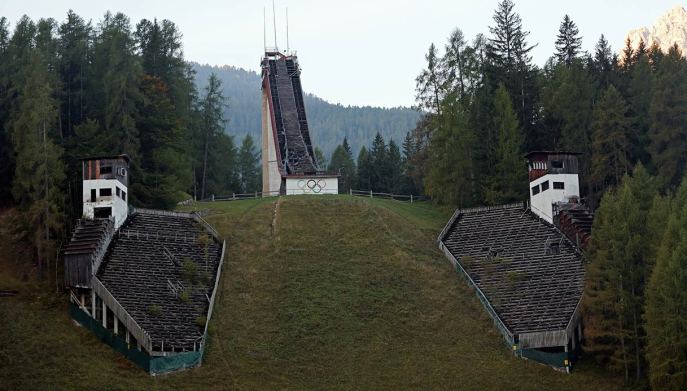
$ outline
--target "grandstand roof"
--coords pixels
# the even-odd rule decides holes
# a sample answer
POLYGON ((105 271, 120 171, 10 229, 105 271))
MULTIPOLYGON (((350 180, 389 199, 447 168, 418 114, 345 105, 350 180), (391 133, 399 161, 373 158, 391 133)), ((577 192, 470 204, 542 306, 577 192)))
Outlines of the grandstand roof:
MULTIPOLYGON (((577 247, 555 227, 540 219, 522 204, 514 204, 495 207, 476 208, 457 211, 439 236, 440 245, 459 265, 477 289, 489 303, 484 306, 492 307, 498 319, 513 336, 537 334, 541 336, 549 332, 557 332, 556 343, 560 342, 576 316, 577 307, 581 297, 584 283, 584 271, 582 256, 577 247)), ((533 345, 545 345, 542 339, 537 342, 529 342, 533 345)))

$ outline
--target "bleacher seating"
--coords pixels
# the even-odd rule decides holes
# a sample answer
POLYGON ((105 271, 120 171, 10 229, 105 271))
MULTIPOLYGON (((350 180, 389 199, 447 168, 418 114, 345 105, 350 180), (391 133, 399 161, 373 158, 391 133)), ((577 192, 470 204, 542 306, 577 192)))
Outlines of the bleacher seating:
POLYGON ((116 235, 97 275, 103 284, 151 338, 154 349, 160 349, 160 344, 164 340, 165 350, 194 350, 194 344, 202 338, 204 330, 197 320, 206 315, 221 255, 221 243, 217 243, 199 223, 188 217, 161 215, 138 212, 128 218, 116 235), (192 260, 197 271, 194 285, 184 274, 184 260, 192 260), (180 297, 183 290, 188 290, 188 297, 180 297), (152 311, 154 307, 160 311, 152 311))
POLYGON ((486 297, 508 329, 514 334, 545 331, 565 330, 581 297, 584 283, 584 269, 580 250, 556 228, 540 219, 521 205, 504 206, 461 211, 446 232, 440 239, 486 297))

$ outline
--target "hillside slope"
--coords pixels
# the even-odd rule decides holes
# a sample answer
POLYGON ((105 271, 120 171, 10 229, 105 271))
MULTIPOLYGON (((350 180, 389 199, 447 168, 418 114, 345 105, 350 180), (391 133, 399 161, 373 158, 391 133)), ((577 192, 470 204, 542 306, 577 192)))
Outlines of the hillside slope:
MULTIPOLYGON (((355 155, 362 145, 369 146, 376 133, 380 132, 387 142, 391 137, 400 145, 407 132, 414 128, 419 118, 419 113, 408 108, 389 108, 346 106, 327 102, 306 91, 305 100, 306 112, 314 143, 329 157, 337 145, 347 136, 355 155)), ((228 106, 224 116, 229 119, 226 130, 228 134, 234 135, 237 143, 249 132, 259 144, 261 134, 261 87, 260 76, 254 72, 230 66, 213 66, 191 63, 196 73, 196 84, 201 92, 206 85, 212 71, 222 80, 228 106)), ((302 77, 307 85, 307 72, 302 77)))
POLYGON ((0 329, 10 344, 0 344, 0 388, 19 389, 63 388, 92 389, 329 389, 616 389, 619 383, 583 362, 570 376, 512 356, 476 298, 436 248, 435 239, 448 214, 428 204, 350 198, 346 196, 316 197, 282 197, 278 210, 277 227, 273 237, 271 226, 276 199, 199 204, 200 209, 209 209, 208 219, 228 240, 229 248, 216 309, 210 325, 210 346, 201 368, 153 379, 136 368, 84 330, 72 325, 65 310, 65 300, 48 300, 46 294, 26 293, 14 298, 0 298, 0 329))

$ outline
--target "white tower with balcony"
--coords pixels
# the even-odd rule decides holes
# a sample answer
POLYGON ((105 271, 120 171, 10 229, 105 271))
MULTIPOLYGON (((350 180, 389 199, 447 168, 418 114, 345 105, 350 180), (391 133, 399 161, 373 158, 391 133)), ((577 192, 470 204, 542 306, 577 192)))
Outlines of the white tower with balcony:
POLYGON ((83 181, 83 217, 88 219, 107 218, 113 217, 116 230, 124 223, 128 215, 128 179, 130 159, 126 154, 117 156, 109 156, 95 157, 82 159, 83 181))
POLYGON ((580 153, 570 152, 540 151, 534 151, 526 155, 528 162, 530 202, 531 210, 543 219, 554 224, 554 217, 562 204, 576 204, 580 202, 579 173, 578 161, 577 157, 580 153))

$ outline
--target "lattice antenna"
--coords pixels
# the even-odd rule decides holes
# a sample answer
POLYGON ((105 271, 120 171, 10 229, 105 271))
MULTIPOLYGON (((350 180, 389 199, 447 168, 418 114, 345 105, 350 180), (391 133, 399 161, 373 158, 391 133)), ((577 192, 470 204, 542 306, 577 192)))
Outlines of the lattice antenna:
POLYGON ((286 9, 286 34, 287 50, 287 54, 288 56, 290 52, 289 41, 289 33, 288 14, 288 6, 286 9))
POLYGON ((273 16, 273 20, 274 40, 274 46, 276 51, 278 51, 277 46, 277 39, 276 20, 275 6, 275 2, 276 1, 272 0, 273 16))

